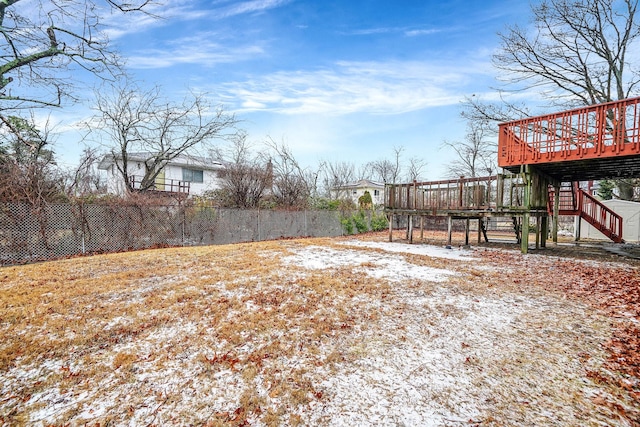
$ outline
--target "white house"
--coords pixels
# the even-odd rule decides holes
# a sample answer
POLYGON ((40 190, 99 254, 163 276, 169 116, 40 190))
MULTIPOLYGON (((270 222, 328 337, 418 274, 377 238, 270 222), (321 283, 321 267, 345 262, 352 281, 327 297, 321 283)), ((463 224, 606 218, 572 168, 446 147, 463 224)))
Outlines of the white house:
POLYGON ((357 205, 360 197, 363 196, 367 190, 371 196, 374 206, 378 206, 384 204, 384 184, 364 179, 363 179, 356 182, 343 185, 332 189, 332 196, 337 199, 350 199, 357 205))
MULTIPOLYGON (((220 176, 224 168, 223 164, 198 157, 186 155, 180 155, 165 165, 155 180, 154 190, 159 191, 179 193, 187 193, 191 195, 201 195, 206 191, 220 188, 220 176)), ((99 162, 98 169, 106 171, 107 191, 113 194, 124 195, 127 190, 122 176, 116 164, 122 165, 122 157, 108 154, 99 162)), ((128 157, 127 169, 129 176, 129 182, 133 184, 133 188, 139 188, 140 184, 145 173, 145 160, 151 159, 151 153, 130 153, 128 157)))

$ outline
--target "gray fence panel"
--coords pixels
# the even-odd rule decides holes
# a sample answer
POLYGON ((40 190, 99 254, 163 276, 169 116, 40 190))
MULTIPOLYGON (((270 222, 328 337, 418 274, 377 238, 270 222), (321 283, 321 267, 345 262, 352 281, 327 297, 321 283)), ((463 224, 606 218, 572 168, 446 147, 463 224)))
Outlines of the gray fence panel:
POLYGON ((2 248, 0 260, 3 264, 16 262, 27 262, 45 259, 58 258, 76 254, 78 246, 74 226, 74 219, 69 205, 50 205, 34 209, 27 205, 21 204, 4 204, 0 209, 0 244, 2 248))
POLYGON ((258 225, 258 211, 231 209, 218 210, 218 229, 214 240, 214 244, 224 244, 255 241, 259 240, 258 225))
POLYGON ((260 235, 263 239, 270 240, 282 238, 286 238, 307 236, 306 228, 304 218, 304 212, 296 211, 260 211, 260 235))
POLYGON ((215 244, 219 228, 219 210, 211 207, 195 207, 190 209, 186 209, 183 214, 184 216, 184 246, 194 246, 215 244))
POLYGON ((308 236, 342 236, 341 213, 334 211, 286 211, 221 209, 208 207, 171 205, 167 206, 145 205, 51 204, 37 210, 26 204, 1 204, 0 209, 0 265, 7 265, 53 259, 89 253, 113 252, 163 246, 189 246, 233 243, 308 236))
POLYGON ((340 220, 340 213, 336 211, 306 211, 306 220, 308 231, 308 236, 313 237, 335 237, 343 235, 343 229, 340 220))

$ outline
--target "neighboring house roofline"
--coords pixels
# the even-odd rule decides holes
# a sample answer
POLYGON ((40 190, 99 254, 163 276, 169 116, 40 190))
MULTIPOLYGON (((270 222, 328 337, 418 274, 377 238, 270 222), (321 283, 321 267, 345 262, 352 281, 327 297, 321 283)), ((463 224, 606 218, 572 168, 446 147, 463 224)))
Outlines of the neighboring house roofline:
POLYGON ((349 189, 366 188, 370 188, 383 189, 385 184, 365 179, 363 179, 356 182, 350 183, 345 184, 340 186, 334 187, 334 190, 344 190, 349 189))
MULTIPOLYGON (((203 157, 182 154, 167 162, 168 165, 187 167, 197 167, 206 170, 219 170, 224 169, 225 165, 220 162, 207 159, 203 157)), ((115 161, 113 160, 122 160, 122 156, 118 154, 110 153, 104 156, 98 165, 98 169, 103 170, 107 170, 115 161)), ((137 152, 128 154, 128 162, 144 162, 149 159, 152 155, 151 153, 137 152)))

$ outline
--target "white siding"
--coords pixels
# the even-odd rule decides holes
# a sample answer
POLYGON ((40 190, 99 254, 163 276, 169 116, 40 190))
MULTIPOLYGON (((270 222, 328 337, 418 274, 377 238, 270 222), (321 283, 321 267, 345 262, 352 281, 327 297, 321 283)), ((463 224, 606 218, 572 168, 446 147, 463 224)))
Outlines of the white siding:
MULTIPOLYGON (((164 175, 165 181, 169 186, 169 180, 179 181, 183 181, 183 167, 195 170, 203 170, 203 183, 191 182, 189 193, 191 195, 201 195, 210 190, 214 190, 220 187, 220 181, 218 177, 218 170, 206 169, 198 165, 181 166, 183 165, 167 164, 164 169, 164 175)), ((116 166, 112 163, 106 170, 107 191, 112 194, 123 195, 126 193, 126 187, 120 174, 116 166)), ((142 176, 144 173, 144 167, 141 163, 134 161, 130 161, 128 171, 130 175, 142 176), (139 163, 141 167, 137 167, 139 163)))

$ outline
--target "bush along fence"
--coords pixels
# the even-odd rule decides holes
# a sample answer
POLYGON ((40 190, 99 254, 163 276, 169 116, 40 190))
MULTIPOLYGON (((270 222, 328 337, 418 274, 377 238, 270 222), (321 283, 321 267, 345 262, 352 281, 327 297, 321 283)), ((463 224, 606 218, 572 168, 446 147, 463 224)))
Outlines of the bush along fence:
POLYGON ((386 216, 369 211, 352 213, 325 210, 315 211, 244 210, 175 205, 113 204, 49 204, 36 209, 27 204, 1 204, 0 209, 0 265, 9 265, 62 258, 84 254, 106 253, 158 247, 221 244, 299 237, 332 237, 375 229, 387 228, 386 216), (345 218, 349 219, 350 226, 346 225, 345 218))
POLYGON ((386 216, 384 213, 371 210, 360 210, 355 212, 343 213, 340 220, 344 233, 348 235, 351 234, 363 233, 369 231, 382 231, 388 229, 388 221, 386 216))

